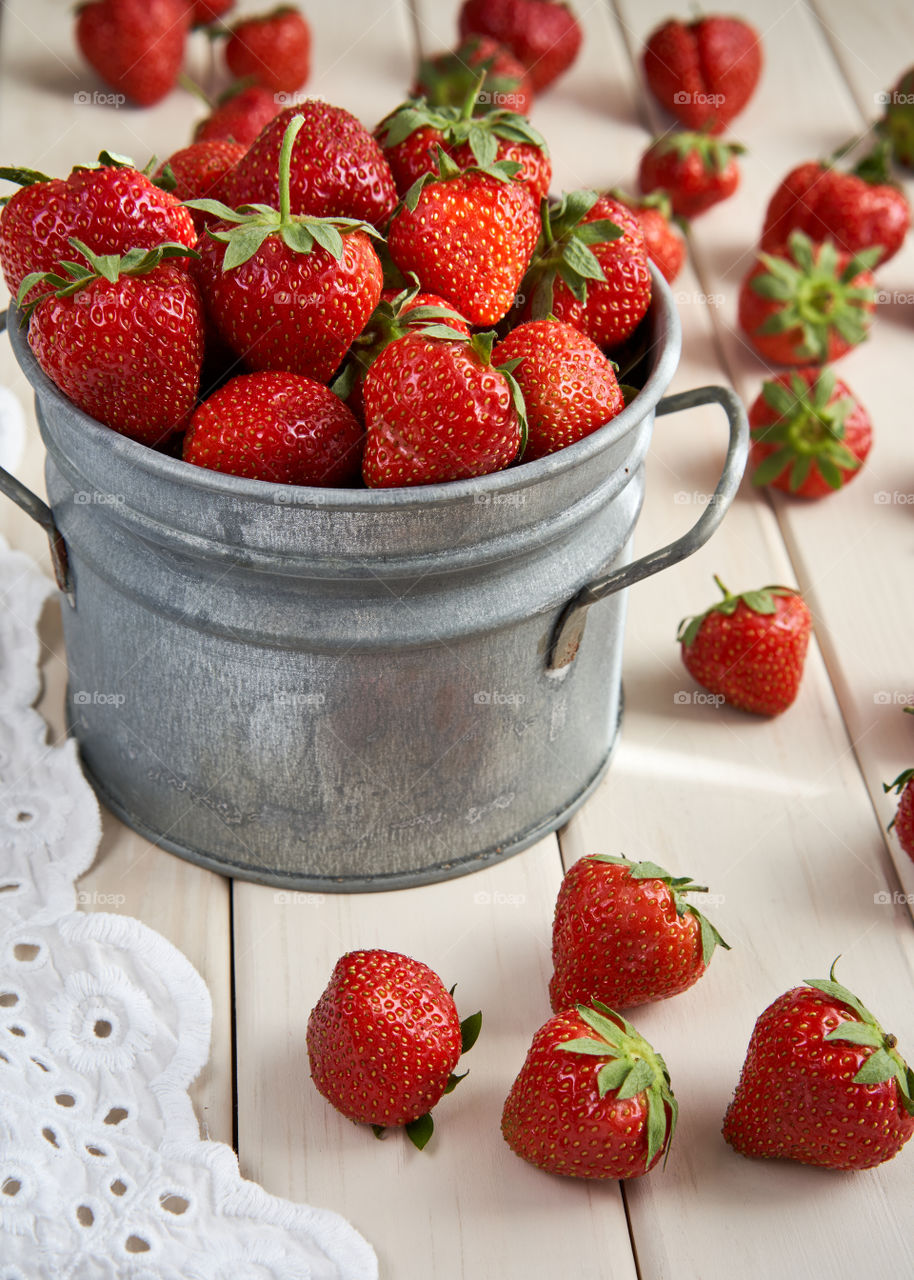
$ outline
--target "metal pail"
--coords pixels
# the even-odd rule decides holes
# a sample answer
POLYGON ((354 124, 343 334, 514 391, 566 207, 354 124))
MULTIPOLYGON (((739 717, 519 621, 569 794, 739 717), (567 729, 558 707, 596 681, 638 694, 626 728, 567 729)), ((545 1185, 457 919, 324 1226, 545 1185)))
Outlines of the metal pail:
POLYGON ((748 435, 744 409, 731 391, 713 386, 662 399, 679 359, 680 329, 669 289, 655 271, 647 381, 627 409, 587 439, 546 458, 474 480, 398 490, 324 490, 241 479, 200 469, 125 439, 77 410, 38 368, 14 312, 9 337, 34 392, 46 460, 48 507, 5 472, 0 487, 47 528, 62 590, 70 723, 87 773, 102 801, 128 824, 165 848, 228 875, 311 890, 378 890, 456 876, 511 855, 560 825, 594 788, 606 769, 619 724, 625 587, 687 556, 711 535, 736 490, 745 464, 748 435), (730 419, 730 444, 719 486, 693 530, 669 546, 629 564, 631 540, 643 495, 643 465, 655 416, 714 401, 730 419))

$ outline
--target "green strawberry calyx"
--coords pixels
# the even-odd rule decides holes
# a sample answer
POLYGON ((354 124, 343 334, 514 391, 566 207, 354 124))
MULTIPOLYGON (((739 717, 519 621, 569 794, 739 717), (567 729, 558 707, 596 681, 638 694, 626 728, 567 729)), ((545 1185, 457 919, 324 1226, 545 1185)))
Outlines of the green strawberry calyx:
POLYGON ((216 200, 197 199, 184 202, 187 207, 208 213, 232 225, 226 229, 214 230, 209 228, 206 234, 226 245, 222 263, 222 271, 230 271, 244 264, 255 255, 269 236, 278 235, 287 248, 298 254, 307 255, 317 247, 323 249, 339 262, 344 254, 343 236, 358 231, 380 238, 376 229, 364 221, 346 217, 324 218, 291 213, 290 172, 292 151, 297 135, 304 123, 304 115, 298 114, 290 120, 283 137, 278 165, 279 210, 264 204, 243 205, 237 211, 216 200))
POLYGON ((150 273, 168 259, 179 257, 199 257, 196 251, 179 242, 166 242, 150 249, 134 248, 123 255, 95 253, 76 237, 70 237, 69 242, 85 261, 61 260, 54 271, 29 273, 22 281, 17 297, 17 305, 27 319, 48 293, 47 289, 31 302, 26 302, 27 296, 39 282, 51 284, 53 296, 61 298, 73 296, 99 279, 115 283, 121 276, 140 276, 150 273))
POLYGON ((582 189, 564 193, 557 206, 544 199, 541 205, 542 231, 531 263, 521 287, 521 292, 531 298, 531 317, 535 320, 545 319, 553 312, 555 280, 560 278, 578 302, 586 303, 588 281, 605 282, 605 274, 592 246, 616 240, 624 234, 622 228, 608 219, 584 220, 601 196, 593 189, 582 189))
POLYGON ((717 613, 730 617, 734 614, 741 603, 752 612, 762 615, 774 615, 777 610, 777 599, 794 597, 799 594, 796 589, 778 585, 769 585, 759 589, 733 594, 723 583, 716 574, 713 579, 723 594, 723 599, 715 603, 702 613, 682 620, 677 631, 677 640, 687 648, 693 644, 706 618, 712 614, 717 613))
POLYGON ((660 1054, 642 1037, 628 1020, 601 1002, 594 999, 591 1007, 581 1004, 576 1005, 577 1014, 595 1035, 571 1039, 556 1046, 560 1051, 609 1059, 596 1072, 597 1089, 601 1100, 611 1091, 618 1102, 645 1093, 647 1102, 647 1149, 646 1168, 650 1167, 657 1153, 665 1148, 668 1155, 678 1116, 678 1104, 672 1091, 668 1068, 660 1054))
POLYGON ((686 895, 690 893, 707 893, 709 887, 695 883, 689 876, 674 877, 663 868, 650 861, 634 862, 626 858, 605 854, 590 855, 590 860, 623 867, 633 880, 658 880, 666 886, 673 901, 678 918, 691 914, 699 924, 703 966, 707 966, 717 945, 727 950, 732 949, 714 926, 695 905, 686 901, 686 895))
POLYGON ((516 368, 522 363, 523 356, 505 362, 499 365, 492 365, 491 357, 493 348, 499 337, 495 331, 473 334, 469 344, 481 363, 491 367, 503 377, 508 384, 512 405, 519 421, 521 436, 518 452, 515 461, 521 460, 525 451, 528 437, 528 424, 526 404, 522 389, 513 375, 516 368))
POLYGON ((697 153, 707 174, 715 175, 723 173, 733 158, 746 152, 746 147, 737 142, 727 142, 704 131, 673 130, 652 140, 650 149, 658 155, 674 154, 679 161, 685 161, 690 156, 697 153))
POLYGON ((868 1056, 853 1078, 854 1084, 878 1084, 895 1078, 900 1103, 908 1114, 914 1116, 914 1072, 897 1051, 897 1038, 890 1033, 886 1033, 872 1013, 846 988, 835 980, 835 968, 839 957, 832 963, 829 980, 804 980, 808 986, 848 1007, 857 1017, 843 1022, 824 1037, 827 1042, 843 1042, 872 1048, 873 1052, 868 1056))
POLYGON ((488 170, 496 162, 499 140, 528 144, 549 155, 548 146, 542 135, 524 116, 501 108, 489 111, 481 115, 476 114, 479 92, 484 79, 484 73, 476 78, 462 106, 432 106, 423 99, 411 99, 400 105, 384 119, 379 127, 382 145, 389 148, 399 145, 419 129, 431 129, 441 134, 441 141, 445 151, 467 143, 479 169, 488 170))
POLYGON ((801 230, 793 230, 788 239, 789 257, 759 252, 758 259, 766 270, 751 279, 750 288, 761 297, 774 304, 774 308, 757 329, 759 335, 773 335, 799 329, 801 339, 796 349, 799 355, 824 362, 828 356, 829 338, 834 331, 851 345, 857 345, 867 337, 869 308, 876 302, 873 284, 856 285, 855 279, 876 265, 882 255, 882 246, 873 246, 857 253, 840 270, 838 251, 831 240, 816 244, 801 230))
POLYGON ((892 783, 883 783, 883 789, 885 793, 895 792, 899 794, 904 790, 908 783, 914 780, 914 767, 904 770, 892 783))
POLYGON ((764 381, 762 388, 764 402, 779 416, 774 423, 753 429, 752 438, 760 443, 773 446, 773 450, 757 467, 752 478, 753 485, 764 486, 775 480, 789 467, 789 490, 795 491, 802 487, 814 464, 827 485, 834 490, 840 489, 844 482, 843 472, 856 470, 861 463, 844 443, 846 417, 857 406, 853 398, 845 396, 834 400, 836 378, 831 368, 825 368, 811 385, 797 372, 787 378, 764 381))
POLYGON ((431 184, 440 184, 469 175, 482 174, 501 182, 512 182, 523 167, 517 162, 507 160, 495 161, 485 166, 479 164, 460 167, 440 145, 437 148, 436 169, 423 174, 411 185, 402 198, 402 203, 410 213, 414 212, 424 189, 431 184))

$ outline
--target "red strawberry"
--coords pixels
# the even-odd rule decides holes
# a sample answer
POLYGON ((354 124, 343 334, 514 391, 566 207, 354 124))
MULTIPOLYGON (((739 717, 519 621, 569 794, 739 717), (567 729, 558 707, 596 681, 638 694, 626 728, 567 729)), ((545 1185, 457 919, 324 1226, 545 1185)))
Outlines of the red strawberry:
POLYGON ((898 164, 908 168, 914 168, 914 68, 909 68, 900 78, 890 92, 880 95, 880 100, 886 104, 883 116, 876 127, 888 140, 893 158, 898 164))
POLYGON ((193 27, 205 26, 219 19, 234 6, 235 0, 187 0, 190 11, 190 20, 193 27))
POLYGON ((295 115, 288 124, 279 162, 279 210, 262 207, 245 215, 212 200, 194 201, 192 206, 223 220, 200 238, 195 272, 209 315, 226 344, 253 370, 285 370, 326 382, 333 375, 377 304, 382 286, 382 267, 366 232, 371 230, 366 224, 347 218, 325 219, 290 213, 289 166, 297 134, 304 121, 295 115))
POLYGON ((0 177, 21 184, 0 213, 0 260, 8 289, 15 296, 26 273, 49 272, 71 255, 69 240, 75 236, 96 253, 122 255, 132 248, 148 249, 166 242, 180 242, 192 249, 197 239, 191 215, 172 194, 162 191, 129 163, 102 151, 99 165, 76 167, 67 179, 54 179, 30 170, 0 169, 0 177))
POLYGON ((212 470, 281 483, 322 487, 345 486, 360 478, 363 430, 351 411, 325 386, 301 375, 273 371, 237 376, 214 393, 196 410, 184 441, 183 456, 186 461, 212 470))
POLYGON ((307 81, 310 71, 311 29, 303 14, 295 7, 283 5, 269 12, 247 15, 232 25, 225 51, 226 64, 234 76, 263 86, 275 93, 294 93, 307 81))
MULTIPOLYGON (((40 295, 30 317, 28 342, 41 368, 80 409, 117 432, 152 446, 184 427, 196 401, 203 353, 203 309, 196 287, 187 272, 164 259, 189 253, 184 245, 164 245, 151 250, 135 249, 122 256, 98 256, 74 238, 72 245, 89 265, 69 263, 42 283, 55 291, 40 295)), ((38 272, 23 280, 18 300, 21 306, 41 276, 38 272)))
POLYGON ((458 1080, 453 1073, 462 1052, 470 1050, 480 1030, 481 1013, 460 1022, 453 999, 437 976, 427 965, 401 954, 379 950, 349 952, 337 962, 328 985, 309 1016, 306 1040, 312 1079, 319 1092, 348 1119, 377 1126, 405 1126, 416 1146, 424 1146, 434 1128, 430 1111, 458 1080))
POLYGON ((751 460, 755 466, 753 484, 772 486, 800 497, 814 498, 824 496, 844 486, 856 476, 872 445, 872 425, 867 411, 844 382, 837 380, 831 368, 807 367, 764 382, 760 393, 748 412, 752 437, 751 460))
POLYGON ((753 713, 771 716, 784 712, 797 697, 812 625, 811 615, 801 595, 792 588, 773 586, 733 595, 715 578, 725 597, 702 614, 682 621, 677 634, 685 667, 699 683, 734 706, 753 713))
POLYGON ((899 796, 896 813, 889 825, 890 829, 894 828, 899 844, 908 857, 914 861, 914 768, 903 771, 892 783, 882 785, 886 794, 895 791, 899 796))
POLYGON ((490 473, 506 467, 516 456, 523 440, 523 416, 516 386, 509 374, 492 367, 491 356, 494 334, 478 335, 471 341, 412 332, 387 346, 372 364, 364 378, 363 393, 367 437, 362 476, 369 487, 393 487, 457 480, 490 473))
POLYGON ((175 84, 182 65, 190 16, 187 0, 90 0, 79 8, 76 21, 76 41, 83 56, 106 83, 138 105, 149 106, 164 98, 175 84))
POLYGON ((852 172, 844 172, 821 162, 807 162, 789 171, 775 192, 768 206, 761 241, 761 249, 772 250, 785 243, 793 230, 800 229, 816 242, 828 239, 850 255, 878 245, 882 251, 875 263, 884 263, 894 256, 902 246, 911 220, 910 206, 902 190, 889 179, 887 144, 883 143, 852 172))
POLYGON ((648 256, 669 283, 673 283, 681 271, 686 258, 686 243, 681 231, 673 221, 672 209, 669 198, 664 191, 655 191, 639 200, 618 189, 613 189, 608 194, 622 203, 635 214, 642 232, 648 256))
POLYGON ((529 115, 533 100, 533 89, 524 67, 504 46, 487 36, 471 35, 461 41, 456 49, 434 55, 420 62, 416 80, 410 93, 413 98, 423 97, 432 106, 463 106, 471 92, 476 94, 477 111, 504 109, 524 115, 529 115), (479 76, 485 70, 485 79, 479 89, 479 76))
POLYGON ((736 157, 745 150, 739 143, 723 143, 704 132, 669 132, 655 140, 643 154, 639 170, 639 189, 645 194, 661 189, 668 194, 674 214, 684 218, 692 218, 731 196, 739 186, 740 172, 736 157))
POLYGON ((688 989, 702 976, 717 945, 730 948, 710 922, 685 897, 688 893, 708 891, 687 877, 674 877, 652 862, 635 862, 606 855, 592 855, 576 861, 564 876, 554 914, 552 950, 554 973, 550 983, 550 1000, 555 1013, 577 1003, 600 1000, 619 1009, 667 998, 688 989))
POLYGON ((619 1179, 639 1177, 653 1168, 670 1145, 679 1111, 664 1060, 627 1020, 596 1000, 591 1008, 581 1004, 554 1015, 536 1032, 526 1058, 506 1100, 502 1118, 502 1134, 514 1153, 547 1172, 573 1177, 619 1179))
POLYGON ((865 339, 876 306, 871 270, 880 250, 871 248, 851 257, 827 242, 815 246, 802 231, 793 231, 786 247, 769 254, 762 253, 743 281, 739 296, 738 322, 759 355, 773 363, 797 365, 832 362, 865 339))
POLYGON ((397 195, 390 169, 376 141, 350 112, 315 99, 307 99, 299 105, 288 107, 267 124, 235 170, 231 186, 231 202, 237 205, 263 203, 276 207, 279 196, 279 156, 290 120, 301 116, 303 123, 291 156, 290 183, 292 213, 323 217, 353 217, 382 227, 395 207, 397 195))
POLYGON ((282 108, 273 93, 262 86, 234 86, 221 97, 208 116, 199 122, 195 128, 193 136, 195 141, 232 141, 249 148, 269 122, 274 119, 282 108))
POLYGON ((575 328, 560 322, 544 320, 523 324, 510 331, 493 351, 493 361, 500 367, 520 360, 513 372, 524 397, 529 435, 522 460, 530 461, 565 447, 590 434, 609 421, 624 408, 624 400, 612 365, 597 345, 575 328))
POLYGON ((551 315, 581 330, 601 347, 612 348, 630 337, 646 313, 651 299, 651 278, 644 238, 636 216, 617 199, 584 190, 567 193, 559 205, 544 213, 543 234, 521 290, 528 300, 523 311, 525 318, 541 319, 551 315))
MULTIPOLYGON (((161 164, 155 174, 156 180, 166 177, 169 171, 175 183, 170 189, 177 200, 182 201, 201 198, 225 200, 225 178, 245 153, 246 149, 242 144, 223 141, 198 141, 177 151, 161 164)), ((198 233, 214 220, 200 211, 192 210, 191 215, 198 233)))
POLYGON ((524 118, 510 111, 492 110, 482 115, 471 115, 472 98, 463 108, 432 108, 421 102, 407 101, 385 118, 375 130, 401 195, 418 179, 428 174, 438 177, 437 157, 439 148, 443 149, 460 168, 474 167, 488 168, 497 161, 515 162, 519 167, 513 179, 526 185, 537 203, 546 196, 551 179, 551 163, 547 146, 541 134, 524 118))
POLYGON ((740 1080, 723 1122, 723 1138, 741 1154, 752 1157, 793 1159, 802 1163, 846 1170, 869 1169, 894 1157, 914 1132, 914 1073, 897 1052, 895 1036, 887 1035, 874 1017, 851 992, 835 981, 833 964, 829 980, 811 980, 779 997, 761 1015, 754 1026, 740 1080))
POLYGON ((388 243, 391 257, 403 273, 414 273, 424 289, 442 296, 474 325, 494 324, 506 315, 515 299, 522 278, 532 255, 538 233, 537 208, 526 187, 504 176, 510 171, 499 164, 485 171, 474 169, 462 171, 447 157, 440 155, 441 177, 413 187, 389 226, 388 243))
POLYGON ((474 34, 488 36, 508 48, 524 67, 535 92, 541 92, 568 69, 577 57, 582 40, 582 29, 568 5, 558 0, 464 0, 459 15, 459 34, 462 39, 474 34))
POLYGON ((666 21, 649 35, 643 54, 643 66, 648 85, 660 104, 690 129, 708 128, 717 134, 744 109, 755 90, 762 68, 762 49, 759 35, 748 23, 737 17, 709 15, 687 24, 675 19, 666 21))

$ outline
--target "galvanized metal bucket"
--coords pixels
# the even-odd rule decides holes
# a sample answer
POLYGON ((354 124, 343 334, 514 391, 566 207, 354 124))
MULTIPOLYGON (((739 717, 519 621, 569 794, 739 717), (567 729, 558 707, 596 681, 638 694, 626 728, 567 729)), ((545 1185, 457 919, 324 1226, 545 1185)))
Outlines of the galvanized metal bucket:
POLYGON ((748 430, 742 405, 729 390, 711 386, 661 400, 678 362, 681 334, 669 290, 655 271, 648 378, 641 392, 618 417, 587 439, 547 458, 474 480, 397 491, 323 490, 239 479, 195 468, 119 436, 74 408, 39 369, 14 315, 9 337, 32 388, 45 447, 48 506, 5 472, 0 487, 47 528, 60 583, 69 671, 68 716, 89 778, 104 803, 133 828, 174 853, 229 875, 303 889, 378 890, 456 876, 517 852, 560 825, 592 791, 606 769, 619 724, 625 587, 686 557, 712 534, 736 490, 745 464, 748 430), (730 421, 730 442, 719 486, 692 530, 673 544, 629 564, 654 416, 714 401, 730 421))

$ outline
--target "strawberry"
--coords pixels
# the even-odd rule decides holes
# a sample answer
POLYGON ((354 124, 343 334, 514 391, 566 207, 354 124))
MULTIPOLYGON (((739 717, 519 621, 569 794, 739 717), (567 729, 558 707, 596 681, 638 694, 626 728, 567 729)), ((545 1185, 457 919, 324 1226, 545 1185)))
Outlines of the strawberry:
POLYGON ((484 170, 473 168, 461 170, 439 149, 439 176, 428 175, 413 185, 393 219, 387 236, 391 257, 403 273, 415 273, 424 290, 438 294, 475 325, 494 324, 504 317, 514 302, 522 278, 532 255, 538 235, 537 207, 525 186, 510 179, 517 167, 503 161, 484 170))
POLYGON ((643 67, 648 86, 660 104, 688 128, 694 130, 707 128, 718 134, 745 108, 755 90, 762 69, 762 49, 759 35, 751 25, 738 17, 708 15, 688 24, 676 19, 667 20, 649 35, 643 54, 643 67))
POLYGON ((121 255, 133 248, 149 249, 166 242, 180 242, 192 249, 197 238, 190 212, 170 193, 160 190, 146 175, 136 170, 131 162, 102 151, 97 165, 75 167, 67 179, 54 179, 32 170, 1 168, 0 177, 21 185, 0 212, 0 262, 9 291, 15 296, 25 275, 31 272, 49 272, 70 255, 70 238, 75 236, 96 253, 121 255))
POLYGON ((673 213, 669 198, 665 192, 657 190, 639 199, 615 187, 607 193, 631 210, 637 218, 644 240, 648 256, 669 283, 673 283, 681 271, 686 257, 686 243, 680 227, 673 219, 673 213))
POLYGON ((481 1025, 481 1013, 460 1021, 453 999, 435 973, 422 962, 383 949, 348 952, 337 962, 328 985, 309 1016, 306 1038, 311 1075, 319 1092, 348 1119, 377 1127, 404 1126, 411 1140, 421 1149, 433 1131, 431 1108, 462 1078, 452 1074, 462 1053, 473 1047, 481 1025))
POLYGON ((279 198, 278 162, 289 121, 300 116, 303 122, 291 157, 290 178, 291 213, 322 217, 352 217, 380 227, 386 224, 398 198, 390 170, 377 143, 351 113, 317 99, 307 99, 299 105, 287 107, 265 126, 233 173, 229 203, 239 205, 262 203, 275 207, 279 198))
POLYGON ((114 430, 144 444, 155 445, 186 425, 198 393, 203 350, 203 311, 198 292, 189 274, 166 259, 189 254, 184 244, 167 244, 151 249, 134 249, 122 256, 96 254, 74 237, 70 244, 86 262, 67 261, 47 277, 36 272, 23 279, 17 301, 22 307, 35 284, 49 285, 30 306, 28 342, 41 368, 79 408, 114 430))
POLYGON ((620 1009, 663 999, 688 989, 702 976, 717 945, 730 948, 712 924, 685 897, 688 893, 708 891, 687 877, 674 877, 653 862, 635 862, 606 855, 592 855, 576 861, 564 876, 555 907, 552 947, 554 971, 550 984, 550 1000, 555 1013, 580 1002, 599 1000, 620 1009))
MULTIPOLYGON (((169 189, 180 202, 202 198, 225 199, 225 178, 245 153, 246 148, 238 143, 223 141, 198 141, 178 150, 160 165, 154 176, 155 180, 169 180, 169 189)), ((198 234, 213 219, 198 210, 191 210, 191 216, 198 234)))
POLYGON ((910 169, 914 167, 914 66, 903 74, 891 91, 880 96, 886 107, 883 116, 876 126, 878 131, 888 140, 892 156, 896 163, 910 169))
POLYGON ((533 89, 524 67, 504 46, 484 35, 470 35, 461 41, 456 49, 431 56, 420 61, 416 79, 410 94, 414 98, 422 97, 433 107, 451 106, 462 107, 471 93, 475 95, 477 111, 504 109, 523 115, 529 115, 533 100, 533 89), (482 71, 485 77, 480 88, 479 82, 482 71))
POLYGON ((836 981, 833 964, 829 980, 809 980, 779 997, 760 1015, 753 1030, 741 1076, 723 1122, 723 1137, 742 1156, 791 1159, 801 1163, 845 1170, 873 1168, 896 1155, 914 1131, 914 1073, 897 1052, 895 1036, 885 1033, 876 1019, 851 992, 836 981))
POLYGON ((885 793, 896 792, 899 796, 896 812, 888 828, 894 829, 900 846, 910 859, 914 862, 914 767, 902 772, 892 783, 882 785, 885 793))
POLYGON ((736 707, 756 714, 774 716, 788 709, 798 694, 812 623, 810 612, 798 591, 776 585, 734 595, 715 577, 724 598, 703 613, 681 622, 677 634, 685 666, 698 683, 736 707))
POLYGON ((572 326, 557 321, 543 320, 522 324, 511 330, 493 351, 493 362, 499 366, 520 360, 513 372, 524 398, 528 429, 524 461, 530 461, 565 447, 590 434, 609 421, 624 408, 624 400, 612 365, 597 345, 572 326))
POLYGON ((760 245, 762 249, 769 250, 785 243, 793 229, 803 230, 815 243, 829 239, 840 249, 852 255, 877 246, 882 250, 875 264, 888 262, 902 246, 911 221, 910 206, 902 190, 890 180, 888 164, 888 143, 883 143, 861 162, 853 172, 842 172, 828 163, 807 162, 792 169, 781 182, 768 205, 760 245))
POLYGON ((660 188, 668 195, 674 213, 683 218, 692 218, 731 196, 739 186, 740 172, 736 157, 745 150, 740 144, 721 142, 707 133, 682 131, 669 133, 654 140, 642 156, 639 171, 639 188, 645 195, 660 188))
POLYGON ((504 1138, 517 1155, 547 1172, 573 1177, 611 1179, 636 1178, 648 1172, 669 1149, 679 1111, 664 1060, 625 1018, 596 1000, 591 1007, 582 1003, 555 1014, 536 1032, 525 1061, 505 1101, 501 1125, 504 1138))
POLYGON ((406 102, 385 118, 374 131, 394 176, 398 191, 402 196, 416 180, 427 174, 438 176, 437 155, 439 147, 450 155, 458 166, 488 168, 497 161, 515 162, 519 167, 514 179, 526 185, 537 203, 547 195, 551 177, 551 163, 545 139, 525 118, 510 111, 491 110, 481 115, 473 115, 474 101, 471 96, 462 107, 429 108, 424 102, 406 102))
POLYGON ((274 93, 294 93, 307 81, 310 71, 311 29, 303 14, 296 7, 282 5, 269 12, 246 15, 231 26, 225 50, 226 63, 234 78, 263 86, 274 93))
POLYGON ((191 26, 195 28, 208 25, 218 20, 233 8, 235 0, 187 0, 190 13, 191 26))
POLYGON ((535 92, 541 92, 567 70, 577 57, 582 40, 582 30, 572 10, 560 0, 464 0, 459 13, 458 27, 461 40, 473 35, 488 36, 506 47, 526 69, 528 77, 535 92))
POLYGON ((526 298, 523 318, 542 319, 550 315, 581 330, 601 347, 612 348, 631 336, 646 313, 651 299, 651 281, 646 246, 637 218, 624 204, 610 196, 599 196, 593 191, 584 190, 567 193, 559 204, 543 213, 543 230, 534 259, 521 287, 526 298))
POLYGON ((337 369, 352 341, 361 331, 380 297, 383 269, 366 232, 374 233, 367 224, 348 218, 324 219, 290 212, 290 161, 303 118, 294 115, 287 125, 278 166, 279 210, 261 205, 247 214, 236 212, 220 202, 206 199, 190 202, 192 207, 221 219, 198 242, 200 258, 194 269, 211 320, 228 346, 253 370, 287 370, 325 383, 337 369))
POLYGON ((832 362, 865 339, 875 308, 875 293, 871 269, 879 255, 879 248, 864 250, 852 257, 827 241, 815 246, 801 230, 791 232, 787 246, 769 253, 758 253, 756 265, 748 272, 741 285, 738 310, 739 325, 759 354, 772 363, 797 365, 832 362))
POLYGON ((752 481, 757 486, 769 485, 798 496, 817 499, 841 488, 856 476, 872 445, 872 427, 868 412, 845 383, 837 379, 830 368, 806 367, 764 382, 760 394, 750 408, 749 417, 752 439, 751 460, 755 466, 752 481))
POLYGON ((438 483, 491 473, 510 465, 523 443, 524 425, 522 399, 509 369, 496 369, 490 362, 495 333, 476 335, 469 343, 441 325, 431 334, 416 331, 393 342, 375 359, 364 378, 363 395, 367 436, 362 475, 369 488, 438 483))
POLYGON ((174 86, 182 66, 190 17, 187 0, 90 0, 79 8, 76 20, 76 42, 86 60, 106 84, 140 106, 150 106, 164 98, 174 86))
POLYGON ((211 109, 210 114, 198 123, 193 134, 194 141, 230 141, 249 148, 267 125, 282 109, 274 94, 263 86, 249 85, 234 86, 225 92, 211 109))
POLYGON ((325 487, 349 485, 360 479, 363 430, 353 414, 326 386, 297 374, 274 371, 235 376, 198 407, 184 440, 183 456, 186 461, 212 470, 281 483, 325 487))

